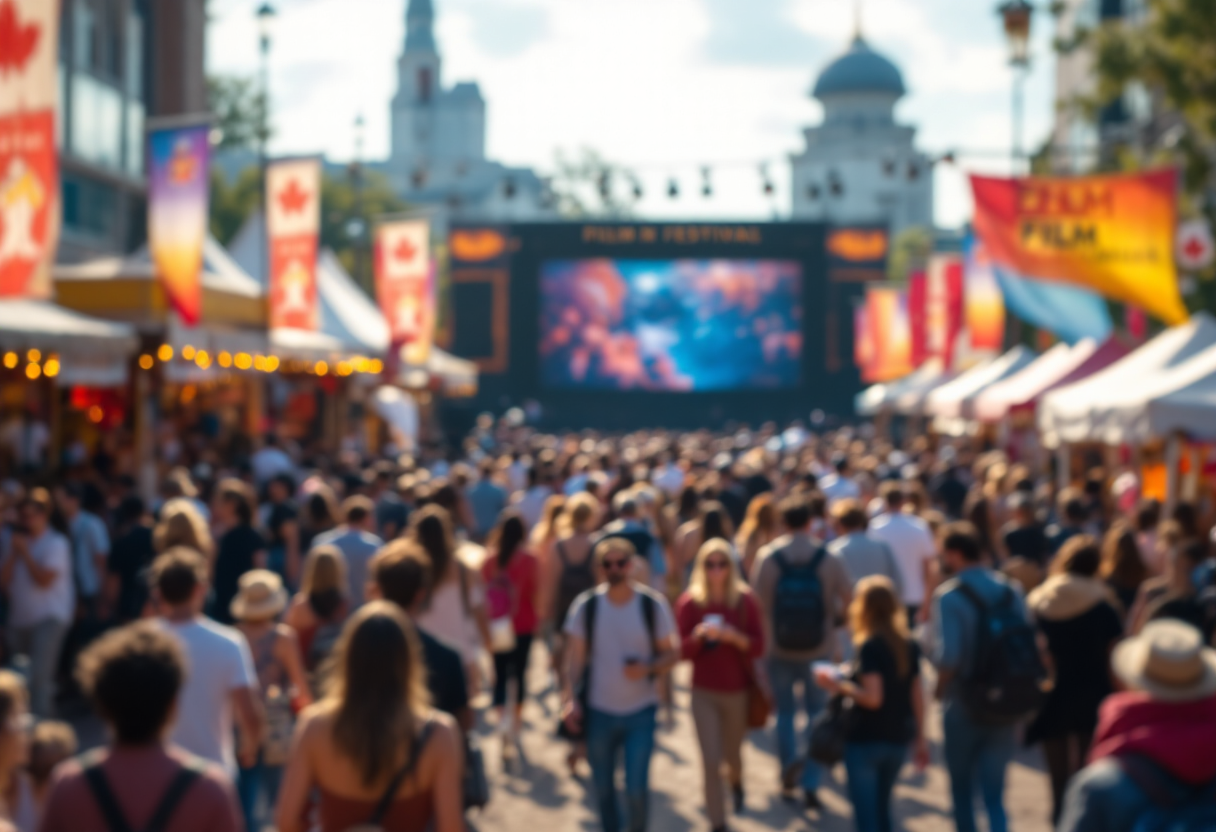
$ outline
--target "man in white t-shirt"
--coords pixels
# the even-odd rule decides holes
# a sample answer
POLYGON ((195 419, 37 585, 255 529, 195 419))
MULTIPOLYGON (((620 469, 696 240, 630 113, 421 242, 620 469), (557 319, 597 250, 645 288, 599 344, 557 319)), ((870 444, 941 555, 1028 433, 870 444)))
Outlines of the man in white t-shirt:
POLYGON ((564 628, 567 639, 568 670, 563 691, 563 719, 569 731, 584 732, 603 832, 617 832, 624 827, 637 832, 647 829, 648 777, 659 699, 657 679, 679 660, 673 615, 664 597, 628 577, 637 550, 626 538, 606 538, 593 551, 608 583, 580 595, 571 607, 564 628), (627 823, 622 825, 616 783, 616 760, 624 752, 627 823), (585 703, 575 696, 574 686, 590 666, 585 703))
POLYGON ((264 446, 252 455, 251 465, 256 483, 260 487, 265 485, 276 476, 282 474, 295 474, 295 465, 290 456, 278 446, 278 438, 272 434, 268 434, 264 439, 264 446))
POLYGON ((163 625, 181 641, 188 658, 188 675, 179 695, 176 723, 170 738, 174 743, 203 758, 220 764, 235 781, 238 772, 237 755, 233 744, 234 722, 240 733, 240 762, 247 767, 254 765, 264 722, 257 678, 248 644, 239 631, 219 624, 201 614, 208 590, 206 560, 199 553, 184 547, 174 547, 158 557, 152 567, 152 581, 163 625))
POLYGON ((850 476, 850 465, 847 455, 839 454, 833 460, 834 471, 821 478, 818 482, 819 489, 824 495, 827 500, 829 509, 837 502, 844 499, 856 499, 860 497, 860 487, 850 476))
POLYGON ((37 716, 45 718, 52 716, 54 678, 61 648, 75 611, 75 597, 70 547, 66 538, 50 527, 51 499, 46 489, 36 488, 20 504, 18 510, 19 526, 11 533, 0 571, 0 582, 9 597, 8 637, 11 653, 28 656, 31 709, 37 716))
POLYGON ((902 599, 908 611, 910 626, 927 615, 934 585, 933 566, 937 556, 936 544, 927 524, 918 517, 903 511, 906 495, 900 483, 887 483, 882 488, 887 510, 870 523, 868 536, 885 543, 891 550, 900 569, 902 599))

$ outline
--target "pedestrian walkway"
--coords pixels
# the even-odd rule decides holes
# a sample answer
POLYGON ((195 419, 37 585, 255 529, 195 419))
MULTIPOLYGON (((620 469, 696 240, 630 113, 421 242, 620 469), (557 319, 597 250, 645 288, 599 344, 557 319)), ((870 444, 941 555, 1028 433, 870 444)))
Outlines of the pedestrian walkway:
MULTIPOLYGON (((532 699, 525 708, 522 738, 524 757, 503 774, 497 739, 488 736, 484 746, 493 787, 492 801, 482 815, 471 818, 479 832, 543 832, 580 829, 595 832, 599 829, 586 775, 580 783, 568 775, 565 761, 566 745, 553 737, 559 698, 552 692, 541 704, 532 699)), ((771 726, 766 732, 753 732, 744 748, 746 812, 729 820, 735 832, 802 832, 809 827, 822 832, 850 832, 853 828, 842 766, 836 767, 819 791, 825 808, 818 816, 803 814, 800 804, 784 803, 778 790, 775 740, 771 726)), ((651 773, 652 794, 650 829, 656 832, 702 832, 709 829, 704 813, 699 753, 689 707, 688 665, 683 665, 676 670, 676 723, 673 729, 660 728, 651 773)), ((896 789, 894 806, 897 828, 911 832, 943 832, 952 828, 948 777, 941 763, 940 716, 934 711, 929 720, 935 764, 921 776, 908 767, 896 789)), ((1020 752, 1011 768, 1005 802, 1013 832, 1050 832, 1050 790, 1036 749, 1020 752)), ((539 647, 533 658, 533 690, 541 690, 547 683, 541 670, 545 665, 539 647)))

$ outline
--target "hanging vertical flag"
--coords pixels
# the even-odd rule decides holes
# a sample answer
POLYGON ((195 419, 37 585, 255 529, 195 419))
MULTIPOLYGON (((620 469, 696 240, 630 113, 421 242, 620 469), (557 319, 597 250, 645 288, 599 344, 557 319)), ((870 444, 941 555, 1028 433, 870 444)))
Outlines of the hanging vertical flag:
POLYGON ((868 380, 871 372, 871 367, 874 357, 874 347, 871 329, 869 323, 868 305, 865 298, 860 298, 853 308, 854 318, 854 363, 860 369, 862 380, 868 380))
POLYGON ((925 315, 926 307, 927 276, 923 270, 918 270, 911 273, 908 278, 908 312, 910 332, 910 360, 913 368, 917 368, 929 357, 928 353, 926 319, 925 315))
POLYGON ((51 270, 56 250, 60 218, 60 195, 55 137, 55 120, 58 94, 57 67, 59 8, 58 0, 0 0, 0 297, 49 297, 52 289, 51 270))
POLYGON ((379 305, 389 325, 391 341, 396 351, 404 348, 403 360, 410 365, 424 365, 429 356, 435 319, 434 266, 430 251, 430 224, 427 218, 416 218, 385 222, 377 227, 375 242, 376 293, 379 305))
POLYGON ((874 353, 867 382, 886 382, 901 378, 912 371, 911 356, 911 335, 907 291, 896 288, 883 286, 869 286, 866 301, 868 321, 874 353))
POLYGON ((208 228, 208 207, 209 123, 197 123, 183 126, 150 127, 148 137, 149 187, 147 217, 149 248, 156 272, 170 305, 185 326, 194 326, 201 320, 203 251, 208 228))
POLYGON ((968 334, 971 352, 994 357, 1003 351, 1005 332, 1005 309, 1003 296, 990 258, 982 243, 972 235, 964 244, 964 326, 968 334))
POLYGON ((925 309, 927 357, 941 359, 944 370, 954 369, 956 348, 961 329, 963 309, 963 265, 961 256, 954 254, 935 254, 930 257, 927 273, 925 309))
POLYGON ((269 290, 271 328, 317 329, 319 316, 317 296, 316 270, 320 217, 321 168, 319 158, 278 161, 268 165, 266 175, 267 232, 270 271, 269 290))

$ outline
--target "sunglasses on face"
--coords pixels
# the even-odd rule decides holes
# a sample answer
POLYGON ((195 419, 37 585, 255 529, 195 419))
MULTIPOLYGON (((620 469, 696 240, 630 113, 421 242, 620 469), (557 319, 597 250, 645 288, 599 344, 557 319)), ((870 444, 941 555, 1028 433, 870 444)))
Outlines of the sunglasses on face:
POLYGON ((603 562, 603 567, 607 570, 624 569, 629 565, 630 561, 627 559, 605 559, 603 562))
POLYGON ((705 566, 705 570, 724 570, 728 569, 730 565, 725 561, 713 560, 715 561, 706 561, 705 566))

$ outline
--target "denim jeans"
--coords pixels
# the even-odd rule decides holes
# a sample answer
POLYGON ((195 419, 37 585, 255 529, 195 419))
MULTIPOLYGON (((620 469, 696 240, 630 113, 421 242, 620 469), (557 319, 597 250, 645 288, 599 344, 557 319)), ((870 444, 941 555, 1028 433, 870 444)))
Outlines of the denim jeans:
POLYGON ((30 709, 34 715, 44 719, 53 717, 55 675, 59 664, 60 654, 69 626, 66 622, 51 618, 26 626, 11 627, 8 631, 8 647, 14 656, 25 656, 28 662, 27 672, 30 700, 30 709))
POLYGON ((264 763, 260 751, 256 763, 250 768, 240 767, 238 775, 237 790, 246 825, 246 832, 260 832, 264 825, 269 825, 273 818, 284 766, 269 766, 264 763), (264 819, 262 823, 258 822, 258 805, 260 796, 264 796, 264 819))
POLYGON ((943 714, 944 756, 951 783, 952 802, 957 832, 976 832, 974 797, 977 786, 987 810, 990 832, 1007 832, 1007 820, 1003 805, 1003 795, 1006 770, 1013 757, 1015 748, 1014 727, 976 724, 959 704, 952 701, 946 704, 943 714))
POLYGON ((844 765, 846 769, 848 794, 853 807, 856 832, 892 832, 891 809, 891 797, 893 789, 908 752, 907 744, 900 743, 875 742, 847 742, 845 749, 844 765))
MULTIPOLYGON (((779 758, 783 771, 796 762, 803 760, 805 752, 800 752, 795 729, 795 718, 798 705, 794 687, 801 683, 803 705, 809 722, 823 710, 827 700, 827 693, 814 682, 810 668, 810 663, 806 661, 790 661, 769 657, 768 666, 776 711, 776 727, 779 758)), ((822 774, 822 766, 806 758, 799 785, 805 790, 812 791, 818 787, 822 774)))
POLYGON ((657 707, 651 706, 627 715, 618 716, 591 709, 587 717, 586 736, 587 757, 591 770, 603 832, 621 832, 622 828, 632 832, 643 832, 647 829, 649 764, 653 750, 657 707), (618 756, 624 756, 627 826, 622 827, 615 775, 618 756))

